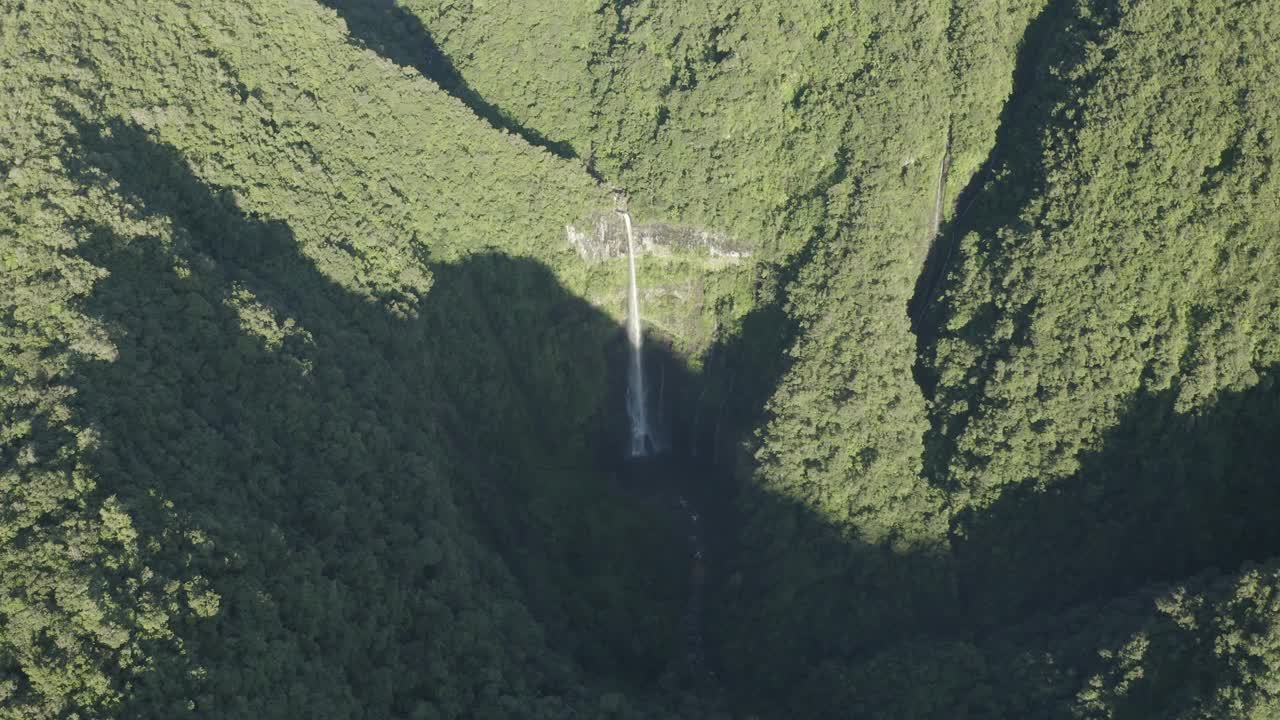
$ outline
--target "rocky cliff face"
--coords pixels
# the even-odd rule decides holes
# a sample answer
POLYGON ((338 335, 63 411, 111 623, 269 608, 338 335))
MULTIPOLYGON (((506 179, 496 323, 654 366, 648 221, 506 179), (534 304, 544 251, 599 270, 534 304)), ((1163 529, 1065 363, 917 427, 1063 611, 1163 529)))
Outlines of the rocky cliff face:
MULTIPOLYGON (((633 225, 637 246, 637 252, 654 255, 667 255, 677 252, 691 252, 732 261, 747 257, 751 254, 745 243, 717 232, 694 227, 657 223, 633 225)), ((584 259, 595 261, 627 256, 627 242, 623 220, 617 212, 595 212, 584 221, 576 225, 566 225, 566 234, 568 241, 584 259)))

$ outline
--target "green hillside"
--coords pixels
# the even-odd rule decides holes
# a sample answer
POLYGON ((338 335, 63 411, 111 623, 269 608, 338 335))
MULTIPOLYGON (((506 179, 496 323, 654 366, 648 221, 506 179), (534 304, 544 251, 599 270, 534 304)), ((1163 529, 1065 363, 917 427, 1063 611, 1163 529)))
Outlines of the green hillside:
POLYGON ((1273 171, 1280 120, 1280 22, 1267 2, 1082 0, 464 3, 435 0, 278 0, 196 3, 0 0, 0 718, 1167 718, 1268 718, 1280 713, 1280 473, 1280 180, 1273 171), (636 257, 649 393, 666 452, 639 460, 625 457, 627 253, 605 247, 604 225, 618 209, 689 244, 645 236, 636 257))

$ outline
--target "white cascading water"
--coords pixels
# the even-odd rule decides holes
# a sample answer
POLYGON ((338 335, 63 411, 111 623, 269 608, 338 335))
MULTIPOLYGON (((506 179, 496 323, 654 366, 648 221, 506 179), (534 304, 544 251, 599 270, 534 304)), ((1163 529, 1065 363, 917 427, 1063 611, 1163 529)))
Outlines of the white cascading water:
POLYGON ((627 333, 630 350, 626 404, 631 426, 631 439, 630 454, 634 457, 648 455, 653 443, 649 424, 644 382, 641 321, 636 274, 635 253, 631 218, 628 211, 620 210, 625 226, 628 245, 629 275, 629 297, 627 333))

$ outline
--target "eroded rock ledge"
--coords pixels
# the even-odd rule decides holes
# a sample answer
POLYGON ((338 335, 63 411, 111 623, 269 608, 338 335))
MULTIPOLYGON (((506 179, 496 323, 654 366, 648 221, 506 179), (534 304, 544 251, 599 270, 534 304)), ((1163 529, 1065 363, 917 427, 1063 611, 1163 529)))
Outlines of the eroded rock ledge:
MULTIPOLYGON (((720 233, 699 228, 661 223, 633 225, 638 253, 657 255, 669 255, 676 251, 698 253, 711 257, 734 261, 750 256, 750 252, 744 243, 720 233)), ((598 261, 627 256, 627 241, 622 217, 615 211, 594 212, 585 222, 566 225, 567 240, 584 259, 598 261)))

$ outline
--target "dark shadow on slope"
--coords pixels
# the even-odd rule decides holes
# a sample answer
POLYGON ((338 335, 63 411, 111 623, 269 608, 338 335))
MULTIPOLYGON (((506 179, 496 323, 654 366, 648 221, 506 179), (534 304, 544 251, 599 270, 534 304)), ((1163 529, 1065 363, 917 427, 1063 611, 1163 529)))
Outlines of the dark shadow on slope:
MULTIPOLYGON (((1261 716, 1261 708, 1274 708, 1274 696, 1267 687, 1275 678, 1264 657, 1270 654, 1266 638, 1273 623, 1274 606, 1269 606, 1265 598, 1269 591, 1266 568, 1257 568, 1248 563, 1235 574, 1222 576, 1212 572, 1178 581, 1178 586, 1204 599, 1203 604, 1194 601, 1183 604, 1182 611, 1197 617, 1191 624, 1172 613, 1162 612, 1142 623, 1136 631, 1148 644, 1140 677, 1115 683, 1124 689, 1116 703, 1115 720, 1143 720, 1154 717, 1191 717, 1197 712, 1203 717, 1261 716), (1252 587, 1246 575, 1260 569, 1263 582, 1252 587), (1262 590, 1249 597, 1252 589, 1262 590)), ((1165 587, 1156 592, 1165 597, 1172 593, 1165 587)))
POLYGON ((888 542, 870 543, 816 514, 808 504, 760 488, 749 481, 737 484, 735 521, 741 525, 722 587, 717 589, 717 605, 726 613, 714 629, 715 643, 723 654, 726 675, 733 684, 740 711, 763 711, 777 717, 828 717, 838 709, 828 702, 840 692, 840 674, 827 674, 827 667, 852 668, 905 641, 964 638, 968 631, 959 624, 952 593, 950 561, 944 552, 900 551, 888 542))
MULTIPOLYGON (((229 194, 206 187, 177 152, 125 122, 97 129, 76 119, 82 140, 64 159, 83 183, 105 185, 138 208, 142 218, 172 222, 174 243, 122 237, 96 226, 81 255, 111 274, 98 282, 83 309, 106 324, 120 353, 114 362, 87 361, 77 368, 77 412, 101 432, 101 448, 89 458, 103 491, 120 497, 146 537, 169 538, 174 511, 212 544, 197 554, 154 549, 151 565, 163 577, 206 576, 223 599, 215 619, 182 621, 186 654, 209 671, 204 683, 162 667, 130 692, 139 713, 187 697, 212 718, 431 714, 459 717, 502 706, 505 698, 578 697, 582 675, 560 659, 571 656, 593 682, 636 690, 700 688, 669 669, 680 648, 688 577, 696 572, 668 504, 673 491, 687 491, 712 523, 705 606, 709 661, 744 705, 787 707, 791 685, 820 660, 853 659, 926 626, 916 620, 933 595, 902 591, 907 586, 932 587, 936 559, 902 556, 843 535, 805 507, 742 483, 733 490, 766 534, 758 545, 733 547, 735 517, 725 500, 729 464, 681 459, 712 426, 682 420, 703 395, 699 378, 658 342, 651 343, 651 365, 666 374, 664 403, 675 440, 671 465, 641 471, 593 456, 600 447, 620 447, 620 398, 607 350, 623 333, 614 321, 559 286, 551 272, 534 261, 487 254, 432 268, 435 285, 411 318, 333 283, 301 252, 287 224, 247 215, 229 194), (803 546, 795 571, 807 584, 760 601, 778 568, 777 550, 803 546)), ((786 343, 785 316, 776 307, 746 324, 762 337, 741 337, 721 355, 744 381, 717 397, 724 446, 753 422, 783 366, 763 362, 786 343)))
MULTIPOLYGON (((1236 596, 1233 584, 1257 562, 1280 557, 1280 526, 1272 520, 1280 499, 1280 450, 1274 441, 1280 417, 1280 367, 1271 367, 1248 391, 1223 393, 1213 407, 1193 415, 1178 415, 1168 394, 1136 400, 1124 422, 1108 435, 1103 450, 1084 459, 1080 475, 1049 490, 1011 489, 993 506, 963 518, 956 556, 972 615, 962 632, 934 632, 885 644, 879 652, 856 658, 854 663, 824 662, 793 697, 826 700, 790 708, 794 717, 830 716, 835 707, 856 718, 1076 718, 1086 696, 1124 720, 1183 716, 1192 709, 1216 708, 1223 717, 1248 706, 1268 672, 1256 653, 1266 654, 1267 583, 1236 596), (1171 596, 1174 586, 1186 589, 1189 601, 1176 611, 1161 609, 1155 600, 1171 596), (1235 598, 1248 613, 1225 606, 1235 598)), ((823 618, 837 628, 848 618, 823 618)), ((796 605, 809 602, 797 591, 796 605)), ((885 602, 882 595, 862 602, 885 602)))
MULTIPOLYGON (((513 698, 573 696, 580 674, 543 649, 547 643, 596 673, 591 679, 631 687, 673 684, 667 667, 678 650, 690 563, 662 485, 690 490, 715 525, 705 613, 711 660, 737 704, 786 716, 817 717, 840 677, 814 668, 858 663, 910 638, 963 638, 948 583, 950 559, 865 542, 841 531, 803 505, 732 477, 736 455, 729 450, 651 474, 591 459, 599 447, 620 447, 620 401, 607 348, 622 336, 616 323, 568 292, 537 262, 489 254, 434 268, 435 284, 416 317, 404 319, 330 281, 299 249, 287 225, 246 215, 229 195, 204 186, 175 151, 125 123, 101 131, 81 126, 84 153, 65 158, 86 183, 115 182, 147 218, 172 220, 178 240, 170 248, 151 238, 127 242, 103 227, 82 253, 112 274, 98 282, 85 310, 109 325, 120 358, 78 367, 78 409, 102 434, 102 449, 91 458, 103 490, 126 501, 145 536, 167 538, 166 501, 214 543, 204 554, 155 553, 153 569, 164 577, 203 573, 224 598, 217 618, 181 627, 188 653, 210 671, 207 683, 161 673, 136 686, 136 700, 193 696, 200 710, 215 717, 476 714, 513 698)), ((752 316, 742 334, 722 344, 710 378, 693 376, 681 359, 651 342, 652 365, 668 372, 665 407, 679 448, 736 447, 761 420, 795 330, 783 310, 781 285, 763 284, 776 300, 752 316), (718 407, 711 421, 680 426, 700 400, 718 407)), ((972 578, 1038 577, 974 539, 959 553, 972 578)), ((992 541, 1038 505, 1011 506, 968 521, 973 537, 992 541)), ((1248 394, 1228 415, 1258 417, 1249 427, 1266 428, 1275 411, 1248 394)), ((1047 597, 1016 597, 1015 607, 1071 601, 1069 587, 1047 597)), ((1149 446, 1164 441, 1143 436, 1142 409, 1128 432, 1149 446)), ((1254 510, 1270 496, 1235 506, 1214 495, 1225 510, 1254 510)), ((1029 534, 1027 544, 1057 553, 1050 537, 1029 534)), ((1107 516, 1093 524, 1105 530, 1132 519, 1107 516)), ((1085 552, 1064 567, 1088 566, 1085 552)), ((1055 526, 1046 507, 1039 525, 1055 526)), ((1124 466, 1104 456, 1098 467, 1124 466)))
MULTIPOLYGON (((757 264, 753 293, 757 302, 734 332, 722 336, 706 355, 699 396, 693 402, 690 442, 701 459, 716 468, 714 493, 725 531, 721 539, 723 571, 712 590, 710 606, 720 614, 707 620, 711 647, 717 648, 738 711, 781 717, 822 717, 833 709, 823 702, 837 693, 838 674, 826 674, 822 668, 857 663, 904 639, 964 634, 957 624, 948 557, 941 547, 930 551, 902 551, 888 543, 870 543, 818 514, 805 503, 762 487, 755 475, 758 432, 770 422, 767 406, 791 365, 790 350, 800 332, 797 317, 787 310, 789 292, 800 280, 799 273, 838 252, 836 234, 817 188, 808 199, 820 204, 819 215, 806 224, 815 228, 805 244, 780 264, 757 264)), ((823 188, 844 180, 845 167, 841 161, 823 188)))
POLYGON ((1176 414, 1171 393, 1136 400, 1124 420, 1104 437, 1102 450, 1083 458, 1080 473, 1047 489, 1030 486, 1010 488, 990 507, 962 518, 955 553, 975 623, 987 629, 1009 624, 1032 614, 1122 595, 1148 583, 1168 582, 1211 569, 1233 573, 1242 563, 1280 556, 1280 525, 1273 518, 1280 501, 1280 457, 1275 428, 1280 425, 1280 388, 1274 366, 1249 391, 1222 393, 1214 407, 1193 414, 1176 414))
POLYGON ((1082 698, 1091 698, 1088 705, 1106 707, 1105 716, 1122 720, 1183 717, 1245 717, 1242 711, 1261 699, 1259 681, 1269 677, 1254 653, 1266 654, 1265 637, 1270 612, 1265 599, 1271 588, 1265 579, 1276 567, 1274 561, 1258 569, 1247 562, 1237 574, 1212 571, 1178 579, 1176 586, 1156 584, 1116 599, 1082 604, 1062 613, 1041 615, 1021 625, 998 628, 980 642, 988 658, 997 660, 990 672, 994 710, 974 717, 1078 718, 1082 698), (1251 587, 1245 576, 1255 569, 1262 571, 1263 582, 1251 587), (1245 588, 1244 594, 1236 594, 1237 582, 1245 588))
POLYGON ((494 128, 516 134, 532 145, 543 148, 562 158, 571 159, 578 157, 576 150, 569 142, 549 140, 533 128, 523 126, 470 87, 449 58, 434 41, 431 34, 416 15, 398 6, 394 0, 317 0, 322 4, 336 11, 346 22, 351 35, 366 47, 399 65, 412 67, 470 108, 494 128))
POLYGON ((92 459, 103 490, 125 501, 145 534, 167 537, 165 502, 171 502, 216 549, 190 561, 157 550, 154 569, 173 578, 200 572, 223 598, 217 618, 185 627, 188 652, 210 671, 206 684, 161 674, 134 689, 137 702, 189 692, 205 712, 231 717, 470 715, 514 697, 572 696, 579 680, 548 646, 578 660, 598 682, 646 685, 662 672, 676 648, 685 581, 681 539, 664 515, 618 502, 586 439, 600 423, 607 372, 604 346, 621 332, 612 320, 559 286, 550 270, 531 260, 484 254, 433 268, 434 285, 414 318, 403 318, 331 281, 300 251, 288 225, 244 214, 231 195, 205 186, 176 151, 124 122, 97 129, 74 118, 84 144, 64 159, 85 184, 110 184, 148 218, 171 220, 176 241, 123 240, 106 227, 95 227, 82 255, 111 274, 97 283, 84 309, 109 327, 120 356, 112 363, 89 361, 78 368, 78 412, 102 432, 101 449, 92 459))
POLYGON ((913 373, 926 398, 948 408, 968 399, 968 410, 951 419, 944 428, 935 416, 933 429, 926 437, 925 472, 930 481, 949 489, 945 477, 956 439, 967 426, 998 363, 1008 358, 1008 347, 997 350, 986 348, 1002 319, 1012 318, 1013 334, 1009 347, 1025 341, 1034 306, 1008 307, 999 303, 1008 293, 1000 284, 1007 275, 1012 257, 1010 238, 1035 232, 1040 219, 1028 216, 1034 200, 1046 191, 1044 157, 1051 144, 1062 141, 1049 132, 1056 124, 1065 123, 1063 106, 1069 98, 1086 93, 1094 78, 1068 78, 1070 68, 1085 61, 1085 45, 1097 38, 1104 28, 1116 21, 1113 10, 1081 18, 1076 0, 1053 0, 1028 26, 1017 53, 1011 95, 1001 112, 995 143, 988 158, 955 200, 956 215, 944 223, 918 280, 909 310, 917 341, 917 355, 913 373), (958 337, 986 351, 951 388, 938 388, 937 341, 946 336, 958 337), (985 289, 960 288, 952 272, 965 237, 976 236, 975 252, 991 285, 985 289), (949 328, 948 295, 958 292, 984 292, 985 306, 961 328, 949 328))
MULTIPOLYGON (((855 665, 906 639, 964 637, 952 595, 950 560, 946 553, 903 552, 886 543, 867 543, 818 515, 804 503, 759 487, 742 456, 744 437, 764 416, 763 404, 772 391, 746 385, 739 390, 717 378, 691 373, 682 360, 655 352, 648 357, 651 378, 665 372, 666 402, 655 414, 671 424, 672 454, 621 465, 619 472, 627 494, 680 516, 671 500, 682 495, 704 519, 700 531, 707 548, 706 563, 694 563, 690 574, 706 573, 700 628, 707 653, 701 691, 721 694, 735 713, 768 717, 821 717, 832 709, 824 700, 838 693, 838 677, 822 672, 829 666, 855 665), (719 410, 705 409, 701 426, 691 421, 699 404, 723 403, 719 410), (713 453, 717 423, 721 450, 713 453)), ((745 328, 764 331, 763 336, 739 338, 719 351, 764 350, 784 340, 774 333, 785 320, 757 313, 745 328)), ((736 377, 750 381, 784 369, 782 362, 740 369, 736 377)), ((625 446, 625 425, 613 428, 608 454, 615 459, 625 446)), ((616 384, 621 388, 623 363, 616 363, 616 384)), ((621 418, 621 392, 611 396, 621 418)), ((717 363, 718 373, 738 366, 717 363)), ((648 338, 648 345, 659 345, 662 338, 648 338)))

